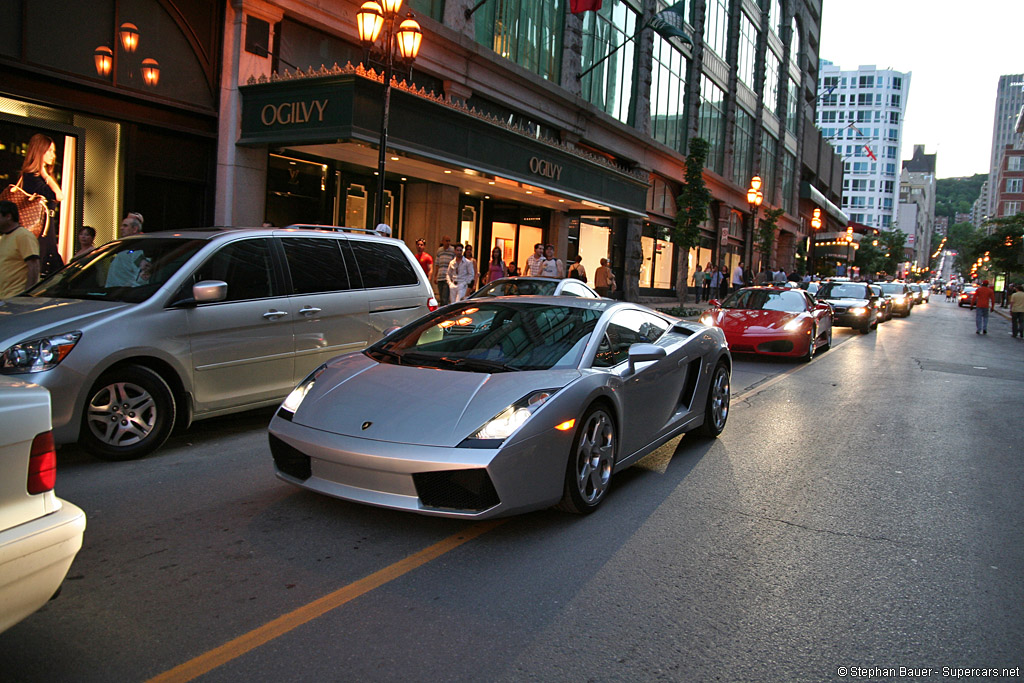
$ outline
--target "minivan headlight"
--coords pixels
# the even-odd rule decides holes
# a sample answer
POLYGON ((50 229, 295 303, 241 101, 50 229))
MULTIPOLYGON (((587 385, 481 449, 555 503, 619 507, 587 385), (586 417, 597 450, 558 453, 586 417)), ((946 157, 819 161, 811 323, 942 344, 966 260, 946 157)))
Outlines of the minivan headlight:
POLYGON ((78 342, 83 334, 78 331, 20 342, 6 349, 0 357, 0 374, 18 374, 44 372, 57 366, 70 352, 78 342))

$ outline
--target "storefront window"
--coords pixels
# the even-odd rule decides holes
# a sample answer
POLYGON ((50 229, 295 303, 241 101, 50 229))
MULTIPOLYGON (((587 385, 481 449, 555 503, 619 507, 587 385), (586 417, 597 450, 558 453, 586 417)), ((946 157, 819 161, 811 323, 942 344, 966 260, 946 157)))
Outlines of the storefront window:
POLYGON ((358 228, 362 228, 366 226, 368 222, 367 213, 367 189, 362 185, 353 183, 349 186, 345 195, 345 213, 344 220, 342 224, 347 227, 358 228))
POLYGON ((584 267, 593 284, 593 275, 600 266, 600 258, 607 258, 611 261, 611 246, 612 222, 610 218, 597 216, 582 216, 579 220, 579 243, 578 252, 582 257, 584 267))
POLYGON ((566 10, 563 0, 551 2, 543 0, 491 0, 474 14, 476 42, 490 48, 500 55, 549 80, 558 82, 560 75, 560 63, 562 47, 563 21, 566 10))
POLYGON ((611 0, 597 12, 584 12, 581 68, 584 72, 600 60, 605 60, 581 78, 582 97, 623 123, 631 123, 631 102, 635 64, 635 41, 625 42, 635 35, 638 14, 621 0, 611 0))
POLYGON ((270 154, 268 162, 267 184, 266 219, 276 226, 283 226, 293 224, 316 224, 322 222, 323 203, 325 197, 326 165, 274 154, 270 154))
POLYGON ((640 272, 639 284, 641 288, 672 289, 672 278, 675 267, 675 247, 667 238, 668 227, 664 226, 649 226, 643 231, 648 234, 641 237, 641 244, 643 255, 640 272))

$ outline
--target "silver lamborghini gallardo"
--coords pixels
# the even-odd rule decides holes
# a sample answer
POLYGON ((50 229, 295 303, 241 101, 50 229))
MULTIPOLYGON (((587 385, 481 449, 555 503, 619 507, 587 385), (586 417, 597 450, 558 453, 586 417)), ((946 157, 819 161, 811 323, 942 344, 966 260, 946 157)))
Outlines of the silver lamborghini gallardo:
POLYGON ((286 482, 345 500, 439 516, 482 519, 554 506, 585 514, 597 508, 608 493, 612 476, 679 434, 692 431, 713 438, 724 429, 729 412, 731 359, 722 330, 676 319, 631 303, 558 297, 501 297, 451 304, 397 330, 364 351, 336 357, 313 372, 286 398, 270 424, 270 446, 278 477, 286 482))

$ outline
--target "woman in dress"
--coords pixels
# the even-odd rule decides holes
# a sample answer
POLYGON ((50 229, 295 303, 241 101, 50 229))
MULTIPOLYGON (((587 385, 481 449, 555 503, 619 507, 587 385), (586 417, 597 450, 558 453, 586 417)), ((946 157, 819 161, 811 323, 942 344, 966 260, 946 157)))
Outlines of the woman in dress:
POLYGON ((501 248, 496 246, 492 251, 487 276, 487 282, 489 283, 501 278, 507 276, 508 272, 502 258, 502 252, 501 248))
POLYGON ((64 266, 58 250, 59 228, 59 203, 64 201, 64 195, 59 184, 53 177, 56 155, 55 141, 45 135, 37 133, 30 138, 25 159, 22 166, 20 180, 22 189, 29 194, 37 194, 46 198, 51 217, 45 233, 39 236, 40 258, 40 277, 43 278, 64 266))

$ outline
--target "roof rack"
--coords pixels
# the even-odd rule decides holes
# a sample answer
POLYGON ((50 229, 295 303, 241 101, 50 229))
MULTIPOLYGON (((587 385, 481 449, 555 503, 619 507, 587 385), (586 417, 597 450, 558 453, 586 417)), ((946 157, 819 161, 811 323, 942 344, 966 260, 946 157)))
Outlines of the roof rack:
POLYGON ((347 232, 376 235, 380 234, 374 230, 362 228, 355 228, 344 226, 338 226, 314 224, 292 224, 284 227, 287 229, 291 228, 304 229, 314 229, 347 232))

